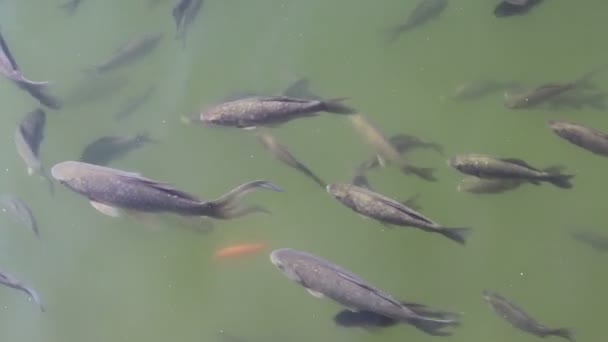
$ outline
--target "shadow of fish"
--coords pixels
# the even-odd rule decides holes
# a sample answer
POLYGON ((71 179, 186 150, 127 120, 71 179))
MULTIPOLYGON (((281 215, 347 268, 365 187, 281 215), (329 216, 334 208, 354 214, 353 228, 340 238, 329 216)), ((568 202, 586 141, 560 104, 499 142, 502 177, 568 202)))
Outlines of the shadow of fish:
POLYGON ((17 151, 19 155, 26 165, 28 175, 32 175, 36 174, 44 178, 49 185, 52 195, 54 192, 54 185, 52 181, 42 165, 39 155, 40 145, 44 138, 44 131, 46 120, 46 113, 40 108, 26 114, 19 123, 14 134, 14 139, 17 151))
POLYGON ((448 0, 421 0, 409 15, 404 23, 389 29, 388 34, 387 43, 392 43, 395 41, 405 32, 422 25, 433 19, 438 18, 448 5, 448 0))
POLYGON ((604 234, 597 233, 589 231, 573 231, 568 235, 573 239, 590 247, 597 251, 604 252, 608 252, 608 236, 604 234))
POLYGON ((24 284, 13 276, 5 272, 0 271, 0 283, 8 287, 21 291, 25 293, 32 298, 32 300, 38 304, 41 312, 45 312, 45 308, 41 301, 41 300, 36 291, 30 287, 24 284))
POLYGON ((0 195, 0 208, 15 221, 24 225, 34 232, 36 236, 39 236, 39 231, 37 223, 32 211, 28 204, 20 198, 14 195, 4 193, 0 195))
POLYGON ((59 8, 63 10, 69 15, 73 15, 77 10, 81 4, 83 0, 70 0, 60 5, 59 8))
POLYGON ((116 69, 133 63, 139 60, 154 50, 164 35, 161 33, 147 33, 140 36, 133 38, 121 46, 105 61, 97 65, 85 69, 84 71, 101 73, 111 71, 116 69))
POLYGON ((31 96, 35 98, 43 105, 52 109, 61 109, 61 101, 48 93, 46 88, 50 83, 46 81, 35 81, 29 80, 24 77, 10 51, 6 42, 0 33, 0 74, 12 81, 21 89, 27 91, 31 96))
POLYGON ((205 0, 180 0, 175 6, 172 11, 172 14, 176 24, 176 32, 175 39, 182 41, 182 47, 185 48, 186 44, 187 33, 190 27, 198 16, 202 6, 205 0))
POLYGON ((141 148, 147 144, 152 143, 157 143, 158 141, 149 137, 149 132, 145 132, 132 136, 104 136, 88 144, 83 151, 79 160, 83 162, 99 165, 106 165, 115 160, 122 158, 131 151, 141 148))
POLYGON ((153 85, 151 85, 142 93, 135 97, 130 98, 126 100, 121 107, 121 110, 114 115, 114 119, 117 121, 121 121, 135 112, 145 103, 149 100, 156 90, 156 87, 153 85))
POLYGON ((495 7, 494 14, 497 17, 505 17, 517 15, 523 15, 529 12, 533 8, 541 3, 544 0, 503 0, 495 7))

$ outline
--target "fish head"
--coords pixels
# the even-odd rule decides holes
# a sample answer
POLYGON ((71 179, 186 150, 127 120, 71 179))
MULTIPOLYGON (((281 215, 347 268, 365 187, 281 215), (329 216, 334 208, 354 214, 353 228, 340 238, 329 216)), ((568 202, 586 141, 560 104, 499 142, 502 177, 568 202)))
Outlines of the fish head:
POLYGON ((212 125, 221 126, 225 124, 224 116, 223 116, 221 111, 216 112, 214 111, 209 111, 201 113, 199 117, 201 122, 206 125, 212 125))
POLYGON ((348 196, 349 190, 351 186, 352 185, 346 184, 334 183, 332 184, 328 184, 326 187, 326 191, 337 199, 342 199, 348 196))
POLYGON ((77 187, 81 182, 82 176, 85 171, 83 169, 80 162, 72 161, 65 161, 56 164, 51 168, 50 172, 53 178, 61 184, 73 188, 77 187))
POLYGON ((569 122, 557 120, 549 120, 547 123, 550 128, 556 133, 560 136, 562 132, 563 133, 568 130, 568 129, 571 125, 569 122))
POLYGON ((462 170, 468 163, 468 159, 467 156, 463 155, 457 155, 450 157, 447 161, 448 166, 458 170, 462 170))
POLYGON ((303 280, 301 278, 297 273, 296 269, 298 264, 297 259, 295 254, 297 254, 294 250, 287 248, 281 248, 283 249, 278 249, 271 252, 270 257, 271 262, 288 278, 298 283, 303 284, 303 280))

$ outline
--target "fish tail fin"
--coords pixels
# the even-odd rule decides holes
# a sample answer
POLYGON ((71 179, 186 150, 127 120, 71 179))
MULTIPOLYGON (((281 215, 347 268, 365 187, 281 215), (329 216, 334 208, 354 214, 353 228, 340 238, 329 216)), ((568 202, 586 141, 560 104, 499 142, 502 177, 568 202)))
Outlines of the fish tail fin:
POLYGON ((436 181, 437 179, 433 174, 435 170, 433 168, 417 167, 409 165, 410 166, 402 167, 402 172, 407 173, 405 174, 413 173, 418 176, 425 180, 430 181, 436 181))
POLYGON ((405 24, 401 25, 398 25, 387 28, 389 29, 384 30, 385 39, 385 43, 386 45, 390 45, 394 43, 401 35, 403 33, 407 31, 411 28, 410 25, 406 25, 405 24))
POLYGON ((252 206, 253 207, 238 208, 236 205, 241 197, 245 196, 246 194, 261 188, 279 192, 283 191, 281 188, 267 181, 257 180, 242 184, 233 189, 216 200, 201 203, 203 209, 202 211, 202 215, 220 218, 230 218, 239 217, 252 212, 267 212, 264 208, 252 206))
POLYGON ((302 172, 304 174, 310 178, 324 189, 326 188, 327 183, 324 181, 307 167, 301 163, 297 162, 296 164, 296 168, 302 172))
POLYGON ((547 335, 552 335, 562 337, 570 341, 571 342, 575 342, 574 333, 575 332, 571 329, 565 328, 560 328, 556 329, 553 329, 548 332, 547 335))
POLYGON ((439 233, 453 241, 457 242, 461 244, 466 244, 466 238, 472 233, 472 229, 467 227, 463 227, 451 228, 443 227, 445 228, 442 228, 438 231, 439 233))
POLYGON ((341 103, 349 98, 343 97, 345 98, 339 98, 329 99, 321 101, 322 106, 322 110, 327 112, 339 114, 353 114, 357 112, 352 108, 341 103))
POLYGON ((28 92, 31 96, 35 98, 42 104, 49 108, 57 110, 61 108, 62 104, 61 100, 56 97, 49 94, 46 89, 47 83, 18 82, 19 87, 28 92))
POLYGON ((547 180, 547 181, 560 188, 567 189, 573 188, 572 187, 571 179, 575 176, 571 174, 552 174, 547 180))
POLYGON ((442 331, 443 328, 450 326, 458 326, 460 323, 456 320, 452 320, 448 319, 448 316, 440 316, 438 315, 436 316, 423 317, 426 319, 415 318, 408 320, 408 323, 412 325, 416 328, 432 336, 449 336, 453 334, 448 331, 442 331), (441 320, 432 320, 428 318, 436 318, 441 320))

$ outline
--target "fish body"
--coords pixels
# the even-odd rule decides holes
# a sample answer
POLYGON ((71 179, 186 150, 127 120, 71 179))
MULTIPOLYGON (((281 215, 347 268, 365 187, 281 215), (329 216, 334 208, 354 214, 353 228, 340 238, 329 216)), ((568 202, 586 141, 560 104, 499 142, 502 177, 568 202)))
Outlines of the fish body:
POLYGON ((4 193, 0 195, 0 209, 6 213, 12 218, 16 221, 26 226, 34 232, 36 236, 39 236, 39 231, 38 227, 37 222, 30 207, 25 201, 18 197, 14 195, 4 193))
POLYGON ((136 149, 138 149, 148 144, 158 142, 150 137, 149 133, 145 132, 132 136, 104 136, 92 142, 86 146, 81 155, 80 161, 92 164, 101 165, 106 165, 113 161, 123 157, 130 152, 136 149))
POLYGON ((570 233, 571 237, 576 240, 587 245, 596 250, 602 252, 608 252, 608 236, 601 234, 589 231, 574 231, 570 233))
POLYGON ((449 165, 462 173, 486 179, 514 179, 525 180, 535 184, 539 184, 539 182, 548 182, 560 188, 572 188, 570 180, 574 175, 563 174, 559 172, 554 167, 543 170, 536 169, 522 160, 513 158, 497 158, 481 154, 464 154, 451 157, 448 161, 449 165))
POLYGON ((200 119, 202 123, 224 126, 243 128, 249 128, 259 126, 274 126, 285 123, 297 118, 315 116, 320 112, 327 112, 343 114, 350 114, 355 111, 341 104, 342 99, 326 100, 322 101, 294 98, 283 96, 275 96, 273 97, 249 97, 223 103, 213 106, 200 114, 200 119))
POLYGON ((571 122, 556 120, 552 120, 548 122, 548 124, 555 134, 577 146, 596 154, 604 156, 608 156, 608 134, 599 131, 586 126, 571 122))
POLYGON ((33 299, 39 306, 41 311, 45 313, 45 308, 41 301, 40 297, 35 290, 28 286, 24 284, 13 276, 12 275, 2 271, 0 271, 0 283, 8 287, 21 291, 25 293, 33 299))
POLYGON ((483 290, 483 297, 493 310, 499 316, 511 324, 513 327, 540 337, 544 337, 553 335, 562 337, 572 342, 574 342, 573 332, 571 330, 562 328, 555 329, 546 327, 527 314, 527 313, 504 297, 490 290, 483 290))
POLYGON ((99 73, 107 72, 132 63, 138 60, 152 51, 158 44, 163 37, 163 33, 147 33, 132 39, 120 47, 105 61, 91 68, 99 73))
POLYGON ((54 186, 52 181, 43 166, 39 156, 39 152, 41 143, 44 139, 44 131, 46 120, 46 114, 42 109, 37 109, 26 114, 19 123, 14 133, 14 140, 17 151, 19 155, 26 165, 28 175, 32 175, 36 174, 45 179, 49 186, 52 195, 54 192, 54 186))
POLYGON ((185 216, 207 216, 220 219, 238 217, 257 211, 264 211, 256 207, 250 207, 240 208, 235 206, 239 198, 247 193, 259 188, 264 188, 276 191, 282 190, 271 183, 264 181, 254 181, 242 184, 216 200, 210 201, 203 201, 185 192, 176 189, 168 184, 143 177, 139 174, 97 165, 74 161, 65 161, 57 164, 51 169, 51 173, 55 179, 73 191, 88 198, 97 210, 109 216, 116 217, 121 214, 117 211, 121 209, 134 212, 155 213, 167 212, 185 216))
MULTIPOLYGON (((389 142, 400 155, 406 154, 412 150, 417 149, 431 149, 442 155, 443 155, 443 146, 438 143, 425 141, 416 136, 404 134, 397 134, 388 138, 389 142)), ((378 157, 375 156, 360 164, 358 168, 359 170, 364 171, 370 170, 382 166, 378 157)))
POLYGON ((176 39, 181 39, 184 47, 185 47, 187 33, 189 28, 198 16, 199 13, 204 2, 204 0, 180 0, 175 6, 172 11, 172 15, 175 21, 176 25, 176 39))
POLYGON ((544 0, 504 0, 499 3, 496 7, 493 14, 497 17, 505 17, 517 15, 521 15, 525 14, 533 8, 541 3, 544 0))
POLYGON ((401 322, 409 324, 413 321, 425 321, 430 324, 435 323, 439 325, 451 325, 457 322, 453 319, 442 319, 423 316, 418 314, 385 292, 368 283, 357 275, 334 264, 329 261, 309 253, 288 248, 282 248, 273 251, 270 256, 271 262, 288 278, 304 287, 309 293, 318 298, 327 297, 348 309, 352 311, 368 311, 401 322))
POLYGON ((375 192, 368 189, 350 184, 341 184, 335 183, 327 185, 327 192, 332 195, 340 202, 354 211, 364 216, 369 217, 383 223, 401 226, 415 227, 428 232, 438 233, 450 239, 464 245, 466 236, 470 229, 468 228, 447 228, 433 221, 403 204, 397 201, 375 192))
POLYGON ((421 0, 408 16, 405 22, 389 30, 389 36, 388 41, 389 43, 394 41, 403 33, 424 24, 433 19, 437 18, 446 8, 448 4, 448 0, 421 0))
POLYGON ((466 192, 477 194, 493 194, 500 193, 515 189, 526 181, 519 179, 486 179, 473 176, 468 176, 463 179, 458 186, 457 191, 466 192))
POLYGON ((144 92, 137 96, 129 99, 124 103, 120 111, 118 111, 114 116, 115 121, 120 121, 126 118, 138 110, 143 104, 147 102, 156 91, 156 87, 153 85, 147 88, 144 92))

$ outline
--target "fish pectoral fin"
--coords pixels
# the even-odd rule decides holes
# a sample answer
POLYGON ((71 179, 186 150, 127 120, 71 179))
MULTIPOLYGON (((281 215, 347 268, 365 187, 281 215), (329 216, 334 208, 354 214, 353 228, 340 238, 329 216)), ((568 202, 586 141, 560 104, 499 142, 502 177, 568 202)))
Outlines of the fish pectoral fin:
POLYGON ((93 207, 98 211, 105 215, 115 218, 120 217, 121 215, 120 211, 118 208, 114 207, 98 202, 93 201, 91 200, 90 202, 93 207))
POLYGON ((306 288, 306 291, 313 296, 317 298, 323 298, 324 296, 323 294, 317 291, 315 291, 309 288, 306 288))
POLYGON ((541 171, 533 167, 523 160, 515 158, 499 158, 499 160, 506 162, 511 163, 528 168, 532 170, 539 171, 541 171))

